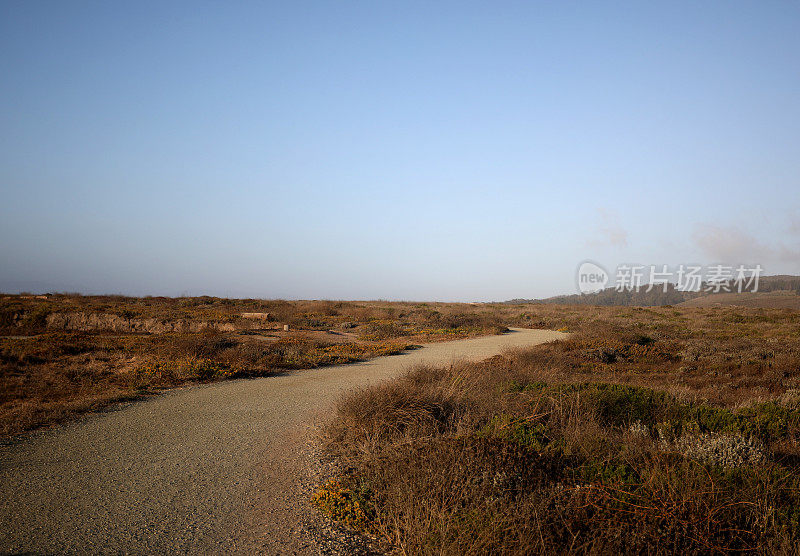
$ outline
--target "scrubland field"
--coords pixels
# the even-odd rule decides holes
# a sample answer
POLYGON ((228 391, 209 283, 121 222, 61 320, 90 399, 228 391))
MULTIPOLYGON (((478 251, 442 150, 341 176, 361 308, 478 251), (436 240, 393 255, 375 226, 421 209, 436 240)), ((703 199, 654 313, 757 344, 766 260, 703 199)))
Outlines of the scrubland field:
POLYGON ((336 479, 320 485, 312 500, 323 513, 370 538, 381 549, 411 554, 545 553, 720 553, 725 552, 796 553, 800 535, 800 311, 752 307, 611 307, 528 304, 468 304, 233 300, 212 298, 140 298, 57 296, 10 296, 0 299, 0 431, 6 437, 116 402, 187 383, 260 376, 392 354, 424 342, 501 333, 508 327, 547 328, 570 332, 569 339, 504 354, 482 362, 414 370, 400 379, 346 395, 324 432, 325 454, 341 469, 336 479))
POLYGON ((465 305, 307 301, 299 302, 197 298, 133 298, 118 296, 85 297, 76 295, 21 296, 0 296, 0 436, 8 436, 53 423, 119 401, 130 400, 183 384, 246 377, 267 376, 287 370, 353 362, 377 356, 394 354, 424 342, 470 337, 503 332, 502 318, 490 308, 465 305))
POLYGON ((479 363, 419 369, 394 382, 351 394, 339 404, 337 417, 326 429, 327 449, 343 469, 339 478, 320 487, 313 500, 320 509, 387 546, 409 554, 560 553, 797 553, 800 541, 800 313, 787 309, 721 308, 712 309, 516 306, 506 316, 517 323, 568 329, 569 339, 507 354, 479 363))

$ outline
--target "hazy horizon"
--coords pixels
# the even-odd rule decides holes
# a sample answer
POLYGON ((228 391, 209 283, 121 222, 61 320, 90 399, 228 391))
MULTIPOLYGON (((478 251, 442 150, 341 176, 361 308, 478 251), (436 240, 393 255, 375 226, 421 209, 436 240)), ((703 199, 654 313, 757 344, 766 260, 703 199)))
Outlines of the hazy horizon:
POLYGON ((619 264, 761 264, 767 274, 800 274, 800 4, 740 2, 644 4, 446 3, 142 3, 129 4, 36 2, 0 4, 0 188, 0 291, 67 291, 137 295, 207 295, 280 299, 364 299, 454 301, 496 301, 573 293, 576 265, 589 258, 611 268, 619 264))

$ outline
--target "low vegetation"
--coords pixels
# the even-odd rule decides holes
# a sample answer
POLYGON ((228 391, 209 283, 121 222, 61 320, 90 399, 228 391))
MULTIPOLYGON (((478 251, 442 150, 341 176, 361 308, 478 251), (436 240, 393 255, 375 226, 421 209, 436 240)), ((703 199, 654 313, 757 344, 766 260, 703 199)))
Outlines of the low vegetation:
POLYGON ((505 354, 480 363, 417 369, 401 379, 350 394, 339 404, 337 416, 326 429, 328 451, 344 470, 334 482, 321 486, 313 500, 322 511, 404 553, 472 554, 499 553, 795 553, 800 543, 800 381, 800 315, 797 311, 735 308, 708 309, 517 306, 516 319, 568 328, 573 334, 567 340, 505 354))
POLYGON ((326 514, 405 553, 676 553, 746 552, 792 553, 800 541, 800 311, 736 307, 611 307, 535 304, 449 304, 98 297, 61 296, 8 296, 0 301, 0 431, 7 436, 59 421, 79 413, 181 384, 267 375, 287 370, 343 363, 393 353, 418 343, 502 332, 508 326, 556 329, 572 333, 566 340, 498 356, 482 362, 416 370, 399 379, 347 395, 326 430, 328 453, 343 469, 336 479, 320 486, 312 501, 326 514))
POLYGON ((120 401, 129 400, 186 383, 263 376, 291 370, 354 362, 378 356, 395 354, 420 343, 502 332, 501 318, 488 310, 467 305, 332 302, 324 301, 297 302, 209 298, 131 298, 119 296, 21 295, 0 297, 0 436, 8 436, 49 424, 120 401))

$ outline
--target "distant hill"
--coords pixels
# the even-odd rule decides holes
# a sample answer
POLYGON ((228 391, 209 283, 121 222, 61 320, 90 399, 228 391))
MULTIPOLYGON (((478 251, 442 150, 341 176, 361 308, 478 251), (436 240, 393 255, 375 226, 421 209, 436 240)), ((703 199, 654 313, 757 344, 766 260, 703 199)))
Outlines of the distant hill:
POLYGON ((608 288, 594 294, 577 294, 557 296, 544 299, 515 299, 504 302, 511 304, 531 303, 538 304, 593 305, 606 306, 651 306, 678 305, 692 307, 706 307, 724 305, 736 305, 758 307, 780 307, 800 309, 800 276, 777 275, 760 277, 758 292, 728 293, 711 294, 705 291, 693 292, 679 291, 670 283, 665 293, 662 285, 658 285, 648 292, 646 286, 638 291, 618 291, 614 288, 608 288))
POLYGON ((663 292, 663 286, 656 286, 648 293, 644 287, 638 291, 619 291, 614 288, 608 288, 594 294, 577 294, 556 296, 544 299, 516 299, 506 302, 511 304, 524 303, 582 305, 621 306, 648 306, 675 305, 706 294, 699 292, 685 292, 677 290, 672 284, 668 284, 667 292, 663 292))
POLYGON ((708 307, 729 306, 775 308, 782 308, 800 310, 800 296, 797 292, 789 290, 776 290, 778 291, 747 293, 724 293, 708 295, 692 299, 678 305, 684 307, 708 307))

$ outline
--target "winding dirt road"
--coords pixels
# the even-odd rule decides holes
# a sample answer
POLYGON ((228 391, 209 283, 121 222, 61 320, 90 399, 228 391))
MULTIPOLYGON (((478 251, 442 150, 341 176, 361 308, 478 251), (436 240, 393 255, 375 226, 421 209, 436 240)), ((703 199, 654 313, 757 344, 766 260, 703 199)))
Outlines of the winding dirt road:
POLYGON ((239 380, 173 390, 155 398, 85 417, 69 425, 28 435, 18 442, 0 446, 0 553, 83 553, 144 554, 167 553, 315 553, 318 549, 300 530, 297 490, 310 456, 309 433, 313 426, 331 415, 336 398, 347 389, 391 378, 418 364, 446 364, 458 359, 481 360, 509 348, 537 344, 563 337, 562 333, 540 330, 515 329, 506 335, 433 344, 402 355, 380 358, 358 364, 300 371, 262 379, 239 380))

